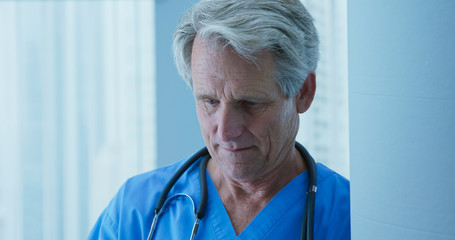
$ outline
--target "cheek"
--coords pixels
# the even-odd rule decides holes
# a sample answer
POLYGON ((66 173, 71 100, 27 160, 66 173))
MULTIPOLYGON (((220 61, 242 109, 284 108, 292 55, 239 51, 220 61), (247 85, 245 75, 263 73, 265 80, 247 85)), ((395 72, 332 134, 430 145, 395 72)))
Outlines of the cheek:
POLYGON ((299 127, 295 125, 298 124, 298 115, 296 118, 296 113, 292 111, 292 104, 284 104, 281 109, 283 109, 280 114, 275 114, 274 116, 273 123, 270 123, 271 127, 271 132, 276 135, 274 136, 277 140, 281 138, 287 138, 292 135, 293 135, 297 128, 299 127))
POLYGON ((210 118, 209 116, 204 110, 202 106, 197 106, 196 109, 197 115, 201 130, 202 134, 205 135, 209 134, 211 130, 214 126, 213 127, 213 122, 210 118))
POLYGON ((281 122, 282 130, 286 135, 283 137, 287 138, 292 136, 294 138, 297 133, 299 125, 299 120, 298 113, 292 110, 295 108, 288 108, 288 109, 282 116, 281 122))
POLYGON ((282 121, 280 116, 275 114, 267 114, 253 120, 249 121, 248 127, 248 131, 252 133, 256 138, 261 139, 261 141, 272 141, 278 137, 281 133, 281 127, 282 121))

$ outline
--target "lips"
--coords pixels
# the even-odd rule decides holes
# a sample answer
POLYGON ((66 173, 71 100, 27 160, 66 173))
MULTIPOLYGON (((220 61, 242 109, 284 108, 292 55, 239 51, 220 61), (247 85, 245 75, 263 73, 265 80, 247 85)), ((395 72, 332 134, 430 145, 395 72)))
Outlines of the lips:
POLYGON ((222 149, 226 150, 224 151, 233 152, 240 152, 248 150, 254 147, 251 146, 249 147, 238 147, 234 148, 228 147, 222 147, 222 149))

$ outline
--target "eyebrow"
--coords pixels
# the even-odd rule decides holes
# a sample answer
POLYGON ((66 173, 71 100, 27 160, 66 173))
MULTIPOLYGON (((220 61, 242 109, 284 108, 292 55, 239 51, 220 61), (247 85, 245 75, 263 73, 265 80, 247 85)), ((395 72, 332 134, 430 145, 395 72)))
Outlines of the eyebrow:
MULTIPOLYGON (((239 98, 235 98, 234 101, 244 101, 261 102, 270 102, 275 100, 273 99, 268 98, 265 96, 240 96, 239 98)), ((199 95, 195 95, 196 100, 214 99, 218 99, 218 98, 212 95, 208 94, 197 94, 199 95)))
POLYGON ((198 100, 208 99, 212 99, 216 98, 212 95, 208 94, 201 93, 203 94, 195 94, 195 98, 198 100))
MULTIPOLYGON (((235 96, 231 98, 231 100, 238 101, 247 101, 264 102, 268 102, 277 100, 275 98, 270 96, 267 92, 261 91, 256 91, 258 92, 251 91, 253 92, 242 92, 235 94, 235 96)), ((194 88, 193 93, 196 100, 213 99, 219 99, 216 94, 211 91, 213 90, 209 90, 204 88, 199 88, 197 92, 194 88)))

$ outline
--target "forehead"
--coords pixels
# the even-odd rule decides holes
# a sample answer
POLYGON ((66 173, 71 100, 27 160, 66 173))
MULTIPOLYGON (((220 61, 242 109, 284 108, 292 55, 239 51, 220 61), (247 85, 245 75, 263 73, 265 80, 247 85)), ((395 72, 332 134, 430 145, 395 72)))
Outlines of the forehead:
POLYGON ((278 85, 275 80, 274 67, 274 54, 270 51, 264 51, 257 55, 258 61, 254 63, 243 58, 229 46, 222 50, 215 46, 211 46, 196 36, 193 46, 191 66, 193 79, 193 89, 196 95, 202 91, 213 91, 218 92, 221 90, 226 91, 226 88, 238 92, 255 92, 262 93, 280 91, 278 85))

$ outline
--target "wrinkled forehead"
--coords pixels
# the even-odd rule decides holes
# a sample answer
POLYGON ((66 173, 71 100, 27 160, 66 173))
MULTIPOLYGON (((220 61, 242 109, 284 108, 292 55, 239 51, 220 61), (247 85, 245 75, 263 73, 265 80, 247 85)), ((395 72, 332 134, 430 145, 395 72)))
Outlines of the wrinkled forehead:
POLYGON ((215 92, 220 95, 220 90, 225 93, 230 92, 230 95, 234 96, 240 93, 255 93, 265 94, 269 93, 273 95, 281 95, 281 90, 275 80, 273 54, 270 52, 265 52, 260 56, 261 62, 253 63, 245 59, 229 46, 221 50, 215 47, 209 45, 203 41, 196 40, 193 47, 192 62, 193 90, 195 94, 206 91, 215 92))

